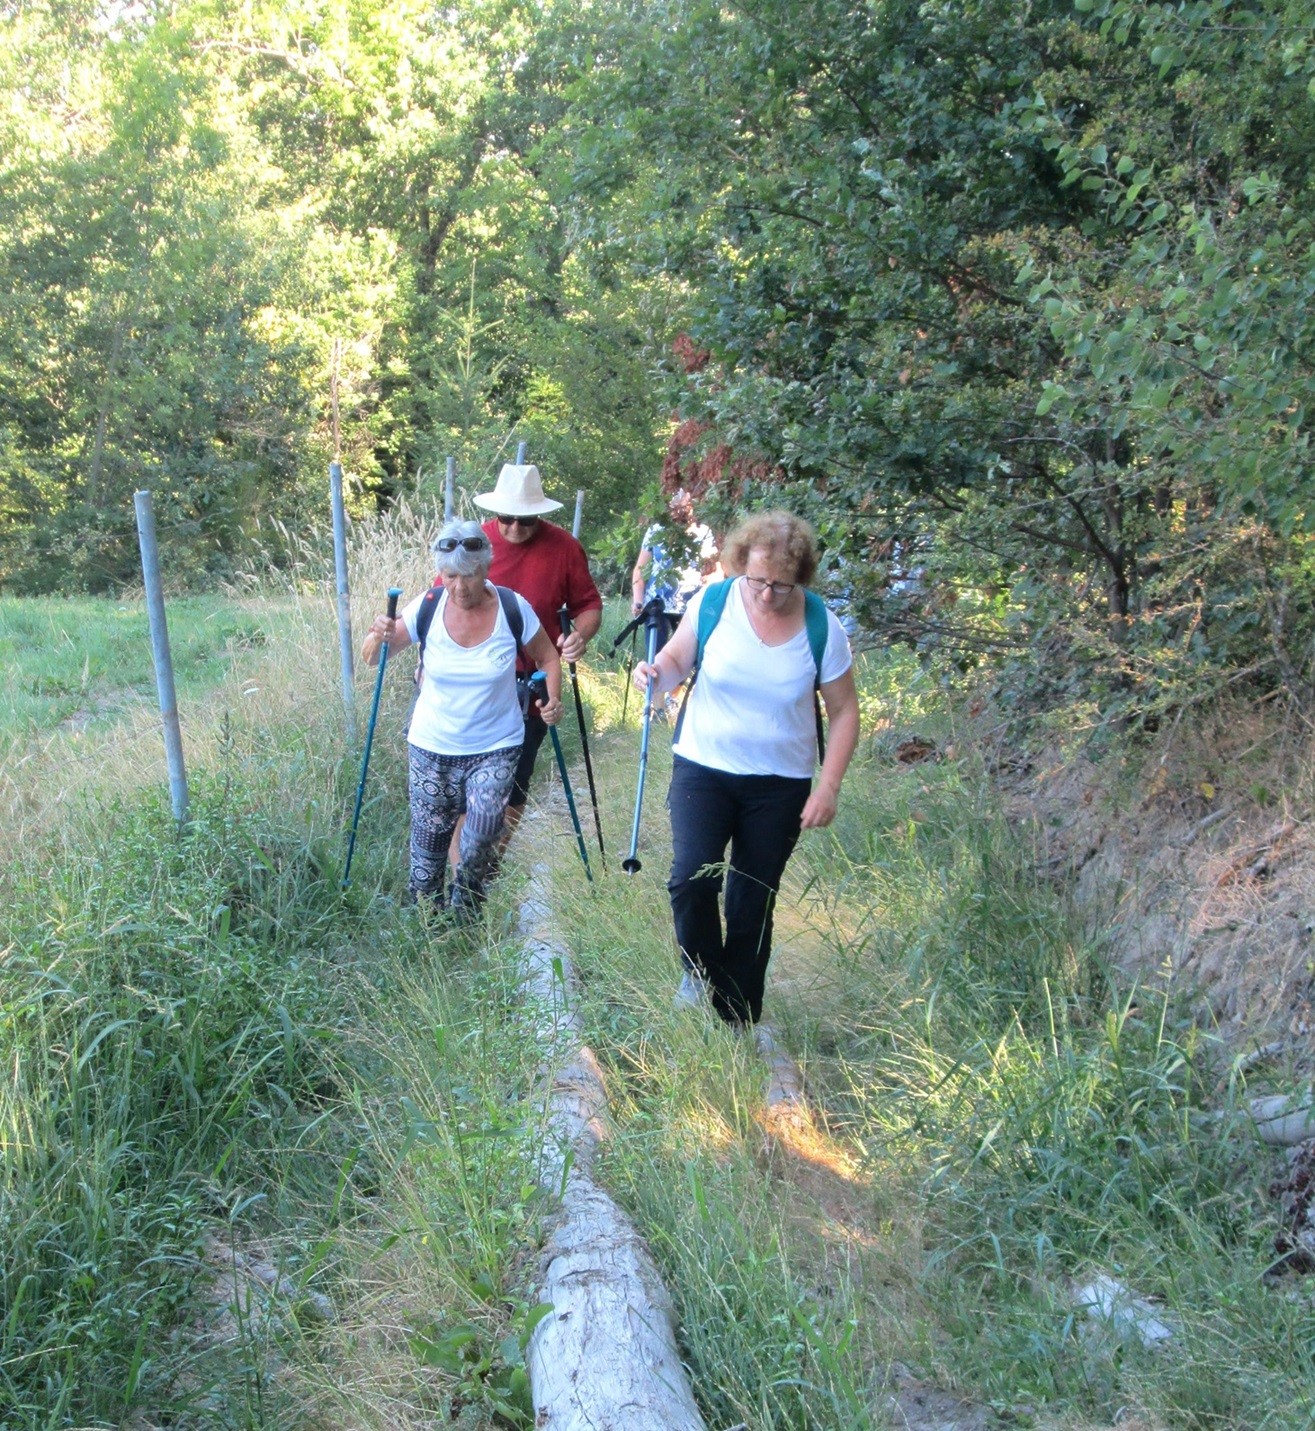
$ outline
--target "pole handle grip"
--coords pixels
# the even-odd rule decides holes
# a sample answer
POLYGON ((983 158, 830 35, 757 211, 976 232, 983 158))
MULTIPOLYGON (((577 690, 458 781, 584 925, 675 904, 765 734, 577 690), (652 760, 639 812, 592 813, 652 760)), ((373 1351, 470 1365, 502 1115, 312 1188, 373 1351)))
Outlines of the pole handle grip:
POLYGON ((388 589, 387 598, 387 616, 391 620, 396 618, 398 601, 402 594, 402 588, 392 587, 388 589))

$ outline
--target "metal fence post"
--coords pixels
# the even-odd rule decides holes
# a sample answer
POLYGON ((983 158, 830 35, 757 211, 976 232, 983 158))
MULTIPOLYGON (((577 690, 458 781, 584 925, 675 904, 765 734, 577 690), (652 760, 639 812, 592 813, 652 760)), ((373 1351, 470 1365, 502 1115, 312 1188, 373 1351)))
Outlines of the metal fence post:
POLYGON ((446 460, 445 494, 444 499, 444 517, 445 523, 451 521, 455 514, 455 457, 449 455, 446 460))
POLYGON ((158 555, 151 492, 140 489, 134 496, 144 583, 168 770, 172 811, 176 821, 180 827, 186 823, 188 812, 188 791, 158 555))

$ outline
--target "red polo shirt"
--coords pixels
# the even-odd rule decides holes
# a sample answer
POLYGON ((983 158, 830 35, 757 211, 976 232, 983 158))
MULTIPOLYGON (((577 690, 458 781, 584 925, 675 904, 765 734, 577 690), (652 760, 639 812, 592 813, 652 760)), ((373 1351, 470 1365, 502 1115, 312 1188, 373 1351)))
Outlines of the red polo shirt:
MULTIPOLYGON (((592 579, 583 547, 566 529, 541 519, 529 541, 515 545, 505 540, 494 517, 482 525, 491 542, 493 555, 488 579, 516 591, 528 601, 555 646, 560 636, 559 608, 565 604, 573 623, 583 611, 602 609, 603 601, 592 579)), ((533 662, 522 663, 528 670, 533 662)))

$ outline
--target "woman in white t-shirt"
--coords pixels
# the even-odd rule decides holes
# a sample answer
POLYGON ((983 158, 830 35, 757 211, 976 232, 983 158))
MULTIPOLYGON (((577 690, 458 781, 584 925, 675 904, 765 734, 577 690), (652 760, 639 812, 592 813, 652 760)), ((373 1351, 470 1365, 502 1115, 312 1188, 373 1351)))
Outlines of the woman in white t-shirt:
MULTIPOLYGON (((801 830, 829 825, 835 816, 840 786, 858 741, 859 711, 847 636, 829 611, 819 670, 807 630, 805 591, 818 565, 815 538, 808 524, 788 512, 769 512, 749 518, 731 533, 722 550, 722 565, 732 575, 720 616, 708 637, 674 744, 673 772, 668 800, 673 832, 673 862, 668 887, 684 970, 678 1002, 696 1002, 706 992, 719 1016, 736 1026, 758 1022, 771 948, 773 906, 782 875, 801 830), (816 786, 817 731, 813 697, 817 679, 830 730, 816 786), (725 925, 718 906, 725 868, 725 925)), ((643 692, 651 674, 657 695, 681 684, 695 667, 701 606, 717 588, 707 587, 691 602, 680 626, 652 665, 637 664, 633 683, 643 692)))
MULTIPOLYGON (((452 521, 443 526, 432 548, 443 590, 423 592, 393 620, 381 614, 372 625, 362 653, 369 664, 376 664, 384 641, 391 655, 419 639, 418 621, 424 602, 436 601, 423 642, 423 678, 408 730, 411 825, 410 890, 441 908, 448 851, 459 816, 465 813, 450 903, 457 915, 467 918, 479 905, 492 864, 525 732, 516 681, 517 642, 496 587, 486 579, 493 555, 490 540, 476 521, 452 521)), ((513 593, 521 624, 520 646, 546 676, 548 699, 538 704, 545 723, 555 725, 562 713, 560 657, 528 602, 513 593)))

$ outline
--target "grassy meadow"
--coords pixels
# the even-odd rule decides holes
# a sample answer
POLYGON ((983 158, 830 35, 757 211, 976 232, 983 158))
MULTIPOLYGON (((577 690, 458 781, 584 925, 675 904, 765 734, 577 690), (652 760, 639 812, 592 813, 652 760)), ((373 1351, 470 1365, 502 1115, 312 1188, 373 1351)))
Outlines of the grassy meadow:
MULTIPOLYGON (((534 1319, 536 1258, 553 1210, 534 1179, 543 1114, 535 1040, 518 996, 513 914, 530 864, 541 865, 578 972, 586 1032, 605 1070, 614 1120, 602 1167, 666 1272, 693 1381, 710 1427, 1038 1426, 1300 1427, 1315 1415, 1315 1307, 1301 1279, 1272 1275, 1274 1222, 1265 1190, 1278 1161, 1250 1141, 1221 1048, 1187 1021, 1173 987, 1123 988, 1108 971, 1101 939, 1035 871, 1026 832, 1005 821, 974 755, 900 766, 893 743, 912 732, 945 744, 956 732, 934 682, 900 657, 863 658, 864 737, 836 827, 803 840, 782 899, 766 1015, 805 1073, 812 1114, 781 1118, 765 1108, 766 1068, 750 1043, 671 1001, 676 967, 665 901, 667 732, 654 727, 637 876, 620 875, 635 798, 638 711, 607 638, 626 618, 617 608, 583 668, 610 868, 585 882, 562 802, 548 777, 480 929, 453 935, 403 905, 405 658, 389 671, 349 890, 339 884, 373 674, 359 672, 358 735, 345 734, 331 594, 311 588, 170 604, 193 818, 179 833, 169 813, 144 617, 134 604, 0 602, 0 643, 11 678, 0 715, 5 868, 0 873, 0 1427, 374 1428, 532 1426, 522 1355, 534 1319), (1174 1337, 1153 1352, 1079 1311, 1072 1286, 1101 1271, 1154 1300, 1174 1337)), ((357 541, 353 581, 358 635, 385 587, 424 581, 416 522, 404 513, 357 541)), ((575 793, 591 836, 583 769, 574 759, 575 793)))

